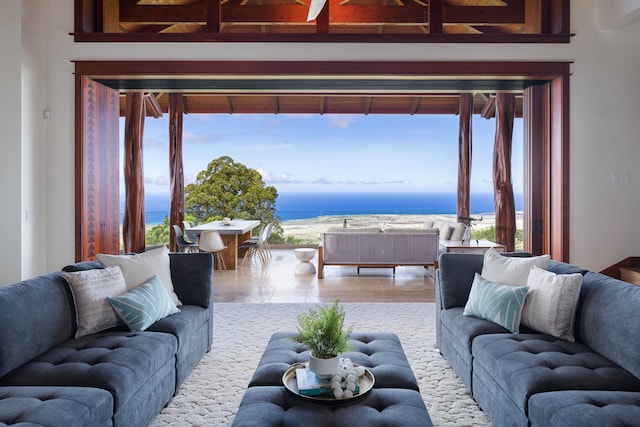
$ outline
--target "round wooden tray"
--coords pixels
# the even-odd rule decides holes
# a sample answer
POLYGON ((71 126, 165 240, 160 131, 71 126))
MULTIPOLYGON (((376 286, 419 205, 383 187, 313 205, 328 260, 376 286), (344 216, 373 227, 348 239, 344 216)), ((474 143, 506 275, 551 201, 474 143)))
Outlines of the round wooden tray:
MULTIPOLYGON (((297 384, 296 373, 296 369, 303 368, 307 368, 308 363, 298 363, 293 365, 283 374, 282 381, 285 388, 290 392, 297 397, 307 400, 328 403, 334 403, 347 402, 364 397, 373 387, 375 383, 375 378, 372 372, 366 368, 364 374, 359 379, 359 386, 360 390, 358 394, 351 397, 338 399, 331 395, 329 396, 309 396, 299 394, 297 384)), ((354 364, 354 368, 360 365, 354 364)))

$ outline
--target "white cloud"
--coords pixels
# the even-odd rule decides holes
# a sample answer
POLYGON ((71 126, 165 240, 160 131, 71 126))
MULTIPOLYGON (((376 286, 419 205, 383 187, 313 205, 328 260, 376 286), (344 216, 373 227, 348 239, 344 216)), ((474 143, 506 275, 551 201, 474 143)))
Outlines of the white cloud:
POLYGON ((348 115, 336 114, 334 115, 327 115, 329 122, 329 127, 339 128, 343 129, 348 127, 352 124, 357 120, 355 115, 348 115))

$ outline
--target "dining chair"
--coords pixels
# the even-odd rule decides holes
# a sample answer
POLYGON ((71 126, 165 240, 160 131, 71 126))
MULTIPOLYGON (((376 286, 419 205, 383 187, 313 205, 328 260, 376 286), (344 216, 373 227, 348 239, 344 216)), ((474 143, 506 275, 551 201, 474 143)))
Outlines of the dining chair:
POLYGON ((270 258, 272 255, 270 247, 268 241, 271 236, 273 228, 273 223, 268 223, 267 225, 263 226, 257 236, 253 237, 244 242, 249 242, 253 244, 257 244, 260 237, 263 232, 266 233, 264 238, 263 247, 265 255, 270 258))
POLYGON ((197 243, 199 239, 199 237, 197 233, 195 233, 187 231, 187 230, 191 228, 191 224, 185 220, 183 220, 183 227, 185 240, 191 243, 197 243))
POLYGON ((248 240, 239 245, 238 249, 246 249, 246 252, 242 261, 241 266, 243 266, 253 259, 257 257, 259 260, 263 268, 266 266, 267 258, 265 251, 265 245, 266 237, 268 233, 268 226, 266 226, 261 229, 257 240, 248 240))
POLYGON ((198 243, 194 242, 190 242, 185 240, 184 235, 182 229, 179 225, 175 224, 173 226, 176 236, 176 242, 178 246, 178 252, 198 252, 198 243))
POLYGON ((218 231, 212 230, 206 230, 201 233, 198 243, 199 250, 205 252, 209 252, 214 255, 215 263, 220 271, 227 269, 223 258, 220 251, 227 249, 218 231))

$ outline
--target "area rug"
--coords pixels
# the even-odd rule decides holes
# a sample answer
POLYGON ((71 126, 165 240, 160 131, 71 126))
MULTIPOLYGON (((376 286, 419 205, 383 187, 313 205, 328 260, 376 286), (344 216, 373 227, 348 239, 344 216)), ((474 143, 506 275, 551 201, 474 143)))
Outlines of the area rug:
MULTIPOLYGON (((214 342, 212 350, 204 357, 168 405, 152 422, 151 426, 230 426, 252 374, 271 335, 278 330, 295 330, 296 316, 317 304, 265 304, 215 303, 214 308, 214 342)), ((489 426, 490 422, 471 397, 462 383, 435 347, 435 316, 433 303, 345 303, 346 323, 358 331, 391 332, 398 334, 418 382, 425 403, 435 426, 489 426)))

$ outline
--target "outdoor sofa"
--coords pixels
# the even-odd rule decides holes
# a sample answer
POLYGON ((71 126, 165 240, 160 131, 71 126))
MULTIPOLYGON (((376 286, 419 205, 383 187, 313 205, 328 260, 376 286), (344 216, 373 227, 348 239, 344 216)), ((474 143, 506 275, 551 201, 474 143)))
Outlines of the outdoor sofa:
MULTIPOLYGON (((179 312, 165 317, 141 331, 132 331, 126 326, 119 326, 75 338, 85 318, 78 316, 76 298, 84 304, 85 298, 66 279, 61 270, 0 288, 0 425, 101 426, 147 426, 155 416, 171 399, 177 390, 206 352, 211 349, 213 320, 212 255, 207 253, 167 253, 171 280, 180 303, 179 312)), ((68 265, 63 269, 75 278, 92 274, 103 276, 110 270, 97 260, 68 265)))
MULTIPOLYGON (((505 289, 477 279, 487 273, 485 257, 497 254, 442 254, 436 274, 436 322, 437 346, 495 426, 523 426, 567 427, 640 425, 640 314, 640 287, 565 263, 549 260, 546 269, 529 267, 528 292, 536 288, 537 299, 529 300, 532 293, 526 294, 518 334, 492 321, 463 313, 466 309, 473 311, 479 307, 476 290, 505 289), (547 325, 535 325, 547 334, 523 325, 541 313, 547 325), (533 282, 530 277, 543 277, 543 281, 533 282), (543 310, 532 311, 541 302, 543 310)), ((511 259, 518 263, 527 258, 511 258, 502 271, 509 271, 511 259)), ((504 318, 487 316, 498 321, 504 318)))
POLYGON ((375 227, 363 227, 361 228, 332 228, 323 234, 323 240, 318 249, 318 278, 323 278, 324 266, 331 265, 345 265, 358 267, 358 271, 364 267, 374 268, 387 267, 395 269, 396 266, 412 266, 437 267, 439 248, 439 229, 404 229, 400 228, 383 230, 375 227))

